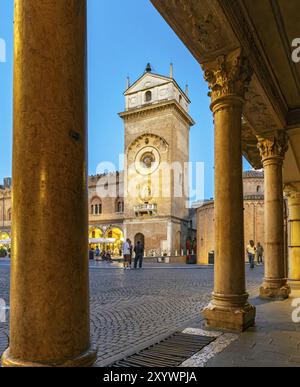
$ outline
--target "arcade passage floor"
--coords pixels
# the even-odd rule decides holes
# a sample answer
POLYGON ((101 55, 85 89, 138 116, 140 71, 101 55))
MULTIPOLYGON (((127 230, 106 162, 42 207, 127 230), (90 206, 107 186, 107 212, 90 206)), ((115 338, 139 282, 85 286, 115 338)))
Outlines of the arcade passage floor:
MULTIPOLYGON (((141 271, 125 271, 116 264, 90 263, 91 332, 93 342, 98 348, 98 355, 97 366, 103 366, 146 347, 156 341, 164 338, 178 329, 201 324, 200 310, 206 305, 209 300, 213 285, 213 267, 174 266, 157 264, 147 264, 141 271)), ((0 260, 0 298, 4 298, 9 307, 9 274, 10 268, 9 261, 0 260)), ((255 295, 261 282, 263 271, 262 267, 258 267, 251 273, 247 267, 247 281, 250 294, 255 295)), ((8 342, 8 321, 0 324, 0 355, 4 351, 8 342)), ((9 312, 7 312, 7 321, 9 318, 9 312)))

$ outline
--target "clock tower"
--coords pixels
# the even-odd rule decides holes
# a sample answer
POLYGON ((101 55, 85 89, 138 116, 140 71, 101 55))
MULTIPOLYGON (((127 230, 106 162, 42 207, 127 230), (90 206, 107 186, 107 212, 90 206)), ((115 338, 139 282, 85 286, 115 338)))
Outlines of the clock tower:
POLYGON ((190 101, 186 92, 182 90, 174 79, 172 65, 169 77, 152 73, 150 64, 148 64, 145 73, 125 91, 126 108, 119 116, 124 120, 125 132, 125 160, 124 183, 125 219, 124 223, 125 236, 135 243, 139 239, 144 245, 147 254, 166 254, 172 256, 181 254, 181 250, 185 245, 189 224, 189 178, 188 173, 189 151, 189 131, 194 122, 189 114, 190 101))

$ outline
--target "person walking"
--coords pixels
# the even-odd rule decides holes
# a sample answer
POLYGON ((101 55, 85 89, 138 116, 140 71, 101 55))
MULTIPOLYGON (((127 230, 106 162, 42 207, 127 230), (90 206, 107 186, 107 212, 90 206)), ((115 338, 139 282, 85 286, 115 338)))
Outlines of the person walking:
POLYGON ((144 251, 144 247, 140 241, 138 241, 134 248, 135 255, 134 264, 134 269, 137 269, 138 264, 139 265, 139 269, 141 269, 143 264, 144 251))
POLYGON ((250 265, 250 269, 254 269, 254 262, 256 253, 256 249, 255 244, 253 240, 251 240, 250 239, 249 244, 246 249, 246 253, 247 252, 250 265))
POLYGON ((107 251, 106 256, 106 261, 108 262, 112 262, 111 253, 110 251, 107 251))
POLYGON ((260 242, 259 243, 258 241, 256 250, 257 254, 257 258, 258 264, 263 264, 263 257, 264 249, 260 242))
POLYGON ((96 259, 97 260, 99 260, 100 252, 101 254, 99 247, 100 246, 97 246, 95 251, 96 259))
POLYGON ((130 241, 127 237, 126 241, 123 246, 124 265, 124 267, 125 271, 126 269, 128 270, 130 269, 129 265, 130 261, 130 241))
POLYGON ((133 250, 133 246, 131 240, 129 240, 130 257, 129 262, 129 267, 131 270, 132 264, 133 250))

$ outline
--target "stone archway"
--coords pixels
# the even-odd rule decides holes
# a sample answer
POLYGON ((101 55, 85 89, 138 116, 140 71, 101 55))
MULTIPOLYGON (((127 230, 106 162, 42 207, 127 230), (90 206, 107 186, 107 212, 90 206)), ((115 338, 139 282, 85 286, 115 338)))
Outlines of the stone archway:
POLYGON ((134 238, 134 245, 136 245, 139 240, 144 247, 145 247, 145 238, 144 234, 140 233, 137 233, 134 238))
POLYGON ((101 228, 97 227, 90 227, 89 232, 89 239, 98 239, 103 237, 103 232, 101 228))
POLYGON ((113 256, 121 256, 122 254, 122 247, 124 240, 124 235, 123 231, 120 227, 116 226, 110 226, 106 231, 104 235, 105 241, 105 250, 110 252, 113 256))

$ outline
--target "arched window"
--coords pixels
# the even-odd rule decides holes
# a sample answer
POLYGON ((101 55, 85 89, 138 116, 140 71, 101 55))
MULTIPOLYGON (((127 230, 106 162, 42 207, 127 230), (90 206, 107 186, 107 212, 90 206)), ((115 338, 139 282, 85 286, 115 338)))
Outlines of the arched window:
POLYGON ((138 241, 145 247, 145 238, 144 234, 140 233, 137 233, 134 238, 134 244, 136 245, 138 241))
POLYGON ((182 99, 182 95, 179 95, 179 102, 181 105, 182 99))
POLYGON ((116 213, 123 213, 124 211, 124 203, 123 199, 118 198, 116 201, 116 213))
POLYGON ((91 202, 91 214, 93 215, 97 215, 102 214, 102 202, 100 198, 98 197, 94 197, 91 202))
POLYGON ((257 187, 257 193, 261 192, 261 186, 259 184, 257 187))
POLYGON ((151 102, 152 98, 152 94, 151 91, 147 91, 145 94, 145 102, 151 102))
POLYGON ((10 208, 7 212, 7 220, 10 221, 12 220, 11 210, 10 208))

